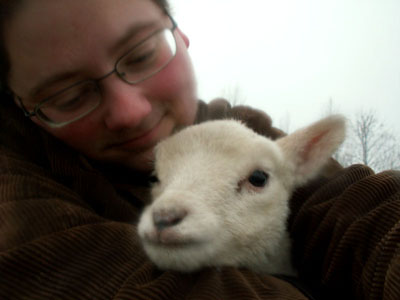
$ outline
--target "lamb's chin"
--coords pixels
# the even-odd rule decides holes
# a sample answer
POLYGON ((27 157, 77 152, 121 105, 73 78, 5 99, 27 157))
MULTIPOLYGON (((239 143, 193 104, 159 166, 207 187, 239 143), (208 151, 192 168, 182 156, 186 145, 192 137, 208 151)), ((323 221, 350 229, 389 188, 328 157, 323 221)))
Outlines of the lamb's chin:
POLYGON ((179 242, 169 243, 157 243, 148 241, 143 243, 144 249, 148 256, 160 269, 167 270, 171 270, 183 272, 192 272, 210 264, 212 257, 208 251, 209 247, 207 242, 191 240, 183 240, 179 242))

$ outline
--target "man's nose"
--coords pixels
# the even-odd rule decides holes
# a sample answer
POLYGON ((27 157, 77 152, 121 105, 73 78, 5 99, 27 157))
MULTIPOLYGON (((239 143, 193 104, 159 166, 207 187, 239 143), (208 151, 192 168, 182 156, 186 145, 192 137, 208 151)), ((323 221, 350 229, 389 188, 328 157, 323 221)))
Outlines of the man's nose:
POLYGON ((145 96, 143 88, 139 85, 131 85, 123 81, 117 76, 114 74, 102 82, 102 94, 104 106, 104 122, 107 128, 111 130, 120 130, 137 126, 150 114, 152 107, 146 96, 145 96))

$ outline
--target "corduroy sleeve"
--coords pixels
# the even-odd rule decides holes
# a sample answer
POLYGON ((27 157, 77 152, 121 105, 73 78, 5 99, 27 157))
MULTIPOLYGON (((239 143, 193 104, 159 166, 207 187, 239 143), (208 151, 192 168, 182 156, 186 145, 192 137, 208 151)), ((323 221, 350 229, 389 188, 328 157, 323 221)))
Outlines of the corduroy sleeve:
POLYGON ((292 215, 290 229, 294 242, 293 246, 294 260, 299 270, 300 277, 307 282, 312 289, 319 292, 322 299, 358 299, 391 300, 400 299, 400 172, 388 171, 376 174, 366 166, 354 165, 341 171, 335 176, 329 180, 320 178, 307 186, 297 190, 292 199, 292 215))

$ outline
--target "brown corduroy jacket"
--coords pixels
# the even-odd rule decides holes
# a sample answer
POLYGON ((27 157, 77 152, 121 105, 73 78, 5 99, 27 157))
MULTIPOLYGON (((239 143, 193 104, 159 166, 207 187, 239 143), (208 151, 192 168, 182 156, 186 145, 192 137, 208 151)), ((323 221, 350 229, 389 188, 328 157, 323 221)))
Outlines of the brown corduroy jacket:
MULTIPOLYGON (((291 200, 290 232, 293 240, 293 261, 299 272, 299 279, 284 279, 229 267, 218 269, 210 268, 190 274, 158 270, 143 254, 136 231, 136 222, 142 208, 149 200, 147 178, 128 170, 118 170, 97 166, 37 127, 8 101, 2 101, 0 109, 0 299, 187 299, 308 299, 300 290, 304 288, 322 299, 400 299, 400 173, 392 171, 375 174, 369 168, 359 165, 343 169, 332 160, 319 178, 296 190, 291 200)), ((232 107, 224 100, 217 100, 208 105, 199 101, 198 122, 219 118, 235 118, 243 120, 256 131, 274 139, 283 134, 272 126, 269 117, 262 112, 245 107, 232 107)))

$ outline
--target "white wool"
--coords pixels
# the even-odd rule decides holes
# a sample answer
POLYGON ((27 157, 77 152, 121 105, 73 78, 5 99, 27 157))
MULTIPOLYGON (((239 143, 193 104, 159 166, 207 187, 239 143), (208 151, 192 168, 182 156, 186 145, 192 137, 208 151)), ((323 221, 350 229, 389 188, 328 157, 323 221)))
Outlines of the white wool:
POLYGON ((264 273, 295 274, 290 257, 290 241, 286 226, 289 210, 288 201, 294 188, 315 177, 344 139, 345 133, 345 120, 339 116, 331 116, 276 141, 267 138, 257 134, 238 121, 230 120, 211 121, 189 127, 161 142, 156 148, 155 173, 159 181, 152 189, 153 202, 143 211, 138 227, 138 232, 147 255, 159 268, 189 272, 211 266, 228 266, 243 267, 264 273), (254 179, 254 174, 269 177, 265 185, 255 186, 249 178, 254 179))

